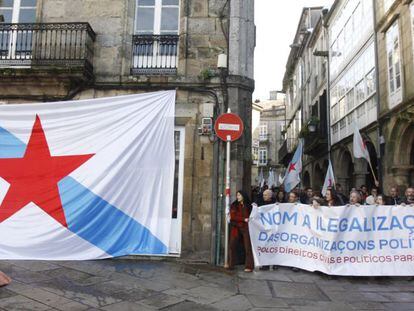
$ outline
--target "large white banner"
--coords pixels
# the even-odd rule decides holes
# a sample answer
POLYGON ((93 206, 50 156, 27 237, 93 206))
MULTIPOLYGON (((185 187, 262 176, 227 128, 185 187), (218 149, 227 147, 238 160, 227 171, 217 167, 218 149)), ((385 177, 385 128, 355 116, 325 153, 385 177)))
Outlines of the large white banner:
POLYGON ((387 276, 401 276, 414 275, 414 206, 357 206, 323 207, 316 209, 309 205, 285 203, 255 207, 250 215, 249 228, 255 262, 255 266, 272 265, 278 265, 296 267, 310 271, 319 271, 334 275, 387 276))
POLYGON ((135 254, 168 254, 171 220, 174 177, 174 122, 175 90, 152 93, 86 100, 36 104, 0 105, 0 259, 85 260, 135 254))

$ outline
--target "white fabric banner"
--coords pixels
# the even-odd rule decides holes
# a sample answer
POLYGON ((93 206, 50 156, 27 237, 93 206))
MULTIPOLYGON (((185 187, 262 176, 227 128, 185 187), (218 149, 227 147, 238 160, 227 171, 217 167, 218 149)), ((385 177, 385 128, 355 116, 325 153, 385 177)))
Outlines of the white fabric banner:
POLYGON ((377 276, 405 276, 414 275, 414 206, 345 206, 328 208, 324 206, 316 209, 309 205, 285 203, 269 205, 253 208, 249 223, 249 228, 254 258, 256 266, 277 265, 295 267, 311 271, 319 271, 334 275, 377 276))
POLYGON ((9 105, 0 105, 0 259, 83 260, 137 254, 168 254, 171 223, 175 160, 174 149, 174 124, 175 90, 107 98, 64 102, 9 105))

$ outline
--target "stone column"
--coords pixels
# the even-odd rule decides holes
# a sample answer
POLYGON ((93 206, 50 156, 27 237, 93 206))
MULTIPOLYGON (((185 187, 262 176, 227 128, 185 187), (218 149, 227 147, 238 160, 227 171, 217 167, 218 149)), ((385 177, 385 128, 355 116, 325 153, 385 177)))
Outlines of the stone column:
POLYGON ((254 21, 254 0, 230 0, 229 49, 229 75, 227 78, 228 100, 228 105, 232 112, 237 113, 242 119, 245 125, 243 135, 241 139, 232 144, 231 152, 232 162, 231 166, 232 174, 232 180, 231 189, 232 197, 239 188, 250 192, 251 182, 251 142, 252 94, 254 89, 253 72, 255 34, 254 21))
POLYGON ((364 184, 366 184, 367 168, 367 163, 365 159, 355 159, 354 166, 354 175, 355 185, 351 185, 351 187, 359 187, 364 184))
POLYGON ((410 175, 411 177, 412 172, 414 172, 414 166, 410 165, 405 165, 403 166, 396 166, 392 167, 392 171, 395 182, 398 187, 400 191, 405 190, 406 187, 411 186, 412 186, 412 180, 410 180, 410 175))

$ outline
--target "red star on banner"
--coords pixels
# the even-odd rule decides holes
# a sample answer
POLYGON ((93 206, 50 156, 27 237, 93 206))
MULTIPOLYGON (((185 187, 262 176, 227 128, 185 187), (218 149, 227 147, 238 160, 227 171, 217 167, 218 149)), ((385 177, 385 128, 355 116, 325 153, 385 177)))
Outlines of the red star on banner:
POLYGON ((28 204, 32 202, 41 208, 58 222, 67 227, 66 219, 64 213, 60 197, 58 186, 58 182, 91 158, 94 154, 81 155, 59 156, 51 156, 45 135, 39 117, 36 115, 36 120, 23 158, 0 159, 0 176, 10 184, 8 191, 0 206, 0 222, 10 217, 28 204))
POLYGON ((295 163, 291 163, 289 167, 289 172, 288 170, 289 173, 294 170, 296 170, 295 165, 297 164, 295 163))
POLYGON ((329 185, 327 186, 331 187, 332 185, 332 180, 330 177, 328 180, 329 185))

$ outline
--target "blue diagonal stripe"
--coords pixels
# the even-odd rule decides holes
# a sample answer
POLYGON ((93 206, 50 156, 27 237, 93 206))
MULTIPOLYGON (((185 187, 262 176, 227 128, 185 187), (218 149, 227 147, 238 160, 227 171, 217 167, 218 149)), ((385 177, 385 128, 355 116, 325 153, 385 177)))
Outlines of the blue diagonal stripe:
POLYGON ((88 189, 70 177, 65 177, 59 184, 59 188, 68 226, 70 230, 84 239, 104 250, 107 253, 113 256, 120 256, 134 254, 166 254, 168 250, 166 246, 145 227, 140 224, 135 220, 93 193, 88 189))
MULTIPOLYGON (((167 254, 168 248, 144 226, 86 188, 71 177, 67 177, 59 182, 59 189, 64 210, 69 229, 70 230, 92 244, 100 248, 110 255, 115 256, 119 256, 135 254, 167 254)), ((15 136, 0 126, 0 158, 19 158, 23 157, 27 146, 15 136)))

